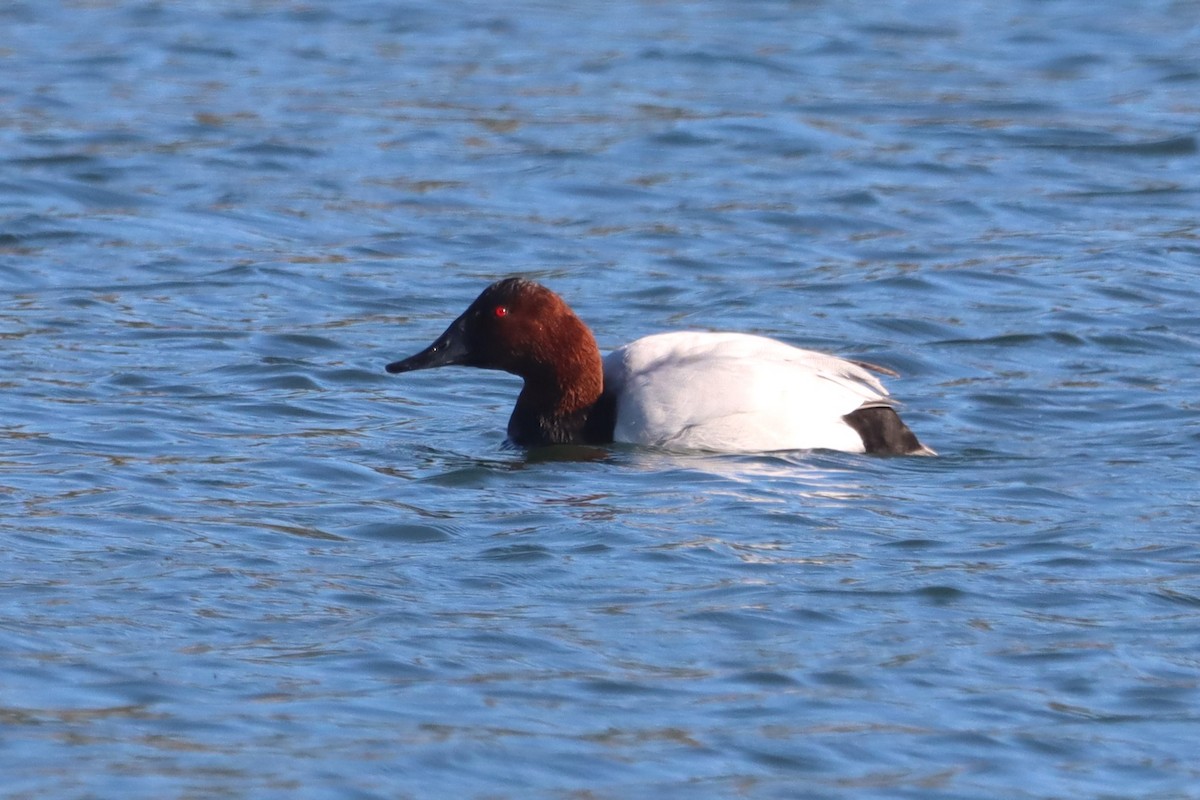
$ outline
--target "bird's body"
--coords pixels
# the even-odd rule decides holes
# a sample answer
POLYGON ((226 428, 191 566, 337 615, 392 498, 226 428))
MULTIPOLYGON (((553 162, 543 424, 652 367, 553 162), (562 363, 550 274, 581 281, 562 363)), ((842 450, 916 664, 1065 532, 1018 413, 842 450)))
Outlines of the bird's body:
POLYGON ((603 360, 592 333, 557 294, 531 281, 513 277, 490 285, 427 350, 386 367, 392 374, 453 364, 498 369, 521 376, 525 382, 507 427, 510 440, 521 446, 622 442, 680 450, 755 452, 819 448, 855 452, 933 455, 899 419, 880 380, 865 365, 752 334, 685 331, 648 336, 616 349, 603 360))

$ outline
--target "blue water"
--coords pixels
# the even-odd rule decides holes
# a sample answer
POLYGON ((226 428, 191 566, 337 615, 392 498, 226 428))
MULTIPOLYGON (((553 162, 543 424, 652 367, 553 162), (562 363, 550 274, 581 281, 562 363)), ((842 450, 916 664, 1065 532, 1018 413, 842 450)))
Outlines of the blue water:
POLYGON ((721 2, 508 3, 28 2, 0 6, 0 792, 6 798, 934 798, 1200 798, 1200 9, 1195 2, 721 2), (516 272, 542 280, 569 300, 607 349, 648 333, 681 328, 749 331, 890 366, 906 419, 940 459, 890 459, 831 453, 688 457, 622 447, 532 455, 500 447, 517 379, 461 369, 388 377, 382 365, 424 347, 490 280, 516 272))

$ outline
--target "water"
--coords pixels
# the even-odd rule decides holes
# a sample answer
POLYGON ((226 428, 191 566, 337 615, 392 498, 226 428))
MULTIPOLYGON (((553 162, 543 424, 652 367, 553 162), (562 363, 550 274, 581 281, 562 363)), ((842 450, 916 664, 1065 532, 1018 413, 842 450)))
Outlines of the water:
POLYGON ((0 762, 5 797, 539 797, 1200 798, 1200 595, 1198 409, 1200 7, 1195 2, 1093 3, 619 2, 600 4, 114 2, 10 3, 0 9, 0 328, 4 362, 0 454, 0 762), (489 281, 516 272, 542 279, 570 300, 607 348, 651 332, 681 328, 751 331, 891 366, 907 420, 940 459, 883 459, 837 453, 688 457, 621 448, 528 454, 499 447, 518 384, 506 374, 448 370, 392 378, 381 367, 426 345, 489 281))

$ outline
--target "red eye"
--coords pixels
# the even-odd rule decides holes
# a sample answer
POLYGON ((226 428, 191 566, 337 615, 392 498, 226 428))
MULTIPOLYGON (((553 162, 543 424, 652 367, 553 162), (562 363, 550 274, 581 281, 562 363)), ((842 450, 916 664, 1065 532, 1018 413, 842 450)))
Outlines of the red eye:
POLYGON ((509 309, 505 306, 496 306, 493 313, 495 317, 500 318, 506 317, 509 313, 509 309))

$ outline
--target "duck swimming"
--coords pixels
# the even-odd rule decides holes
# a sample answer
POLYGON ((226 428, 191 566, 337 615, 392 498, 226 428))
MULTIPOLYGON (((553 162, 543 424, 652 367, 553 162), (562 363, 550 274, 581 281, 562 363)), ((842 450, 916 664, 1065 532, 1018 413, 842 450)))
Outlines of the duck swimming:
POLYGON ((861 453, 934 455, 899 418, 882 383, 869 369, 895 376, 890 370, 794 347, 770 338, 740 333, 678 332, 647 336, 617 349, 603 359, 591 331, 556 293, 533 281, 514 276, 491 284, 427 349, 385 367, 392 374, 452 365, 502 370, 525 379, 507 428, 508 438, 518 446, 627 443, 683 450, 726 452, 760 452, 801 449, 828 449, 861 453))

